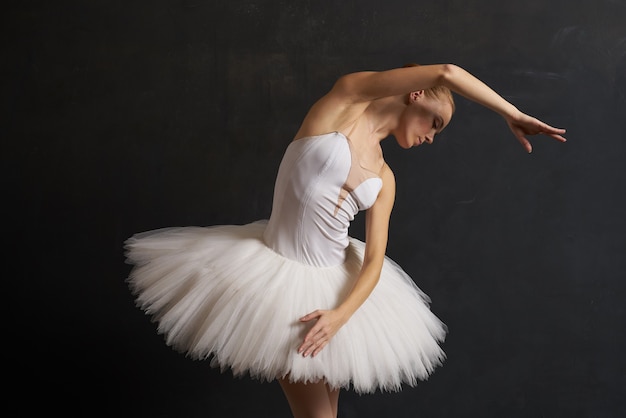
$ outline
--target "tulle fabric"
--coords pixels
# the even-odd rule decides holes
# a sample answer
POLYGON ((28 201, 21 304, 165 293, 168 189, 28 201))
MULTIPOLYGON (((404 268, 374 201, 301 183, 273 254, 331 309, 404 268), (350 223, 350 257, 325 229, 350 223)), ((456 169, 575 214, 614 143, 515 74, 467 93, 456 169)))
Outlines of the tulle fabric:
POLYGON ((195 359, 210 359, 212 366, 231 371, 236 376, 246 375, 266 381, 288 376, 291 381, 312 382, 324 380, 333 388, 351 388, 360 393, 401 390, 402 384, 414 385, 429 376, 446 356, 438 344, 445 339, 446 327, 430 310, 428 298, 398 265, 386 257, 379 282, 370 296, 317 357, 302 357, 296 351, 311 324, 299 323, 298 318, 317 309, 334 308, 349 291, 360 268, 365 244, 351 237, 345 264, 331 267, 313 267, 283 257, 266 246, 262 239, 266 223, 262 221, 245 225, 167 228, 136 234, 125 242, 127 262, 134 265, 127 280, 138 305, 158 323, 158 331, 165 336, 167 344, 195 359))

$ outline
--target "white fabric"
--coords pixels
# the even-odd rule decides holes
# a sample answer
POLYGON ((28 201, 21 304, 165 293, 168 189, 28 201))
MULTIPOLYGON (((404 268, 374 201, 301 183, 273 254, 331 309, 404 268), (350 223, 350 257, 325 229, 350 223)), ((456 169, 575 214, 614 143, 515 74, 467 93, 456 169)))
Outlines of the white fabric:
POLYGON ((311 324, 300 323, 298 318, 316 309, 330 309, 338 305, 352 286, 362 264, 364 243, 347 236, 347 227, 357 210, 367 208, 373 203, 380 188, 374 175, 365 181, 376 187, 356 187, 336 209, 340 190, 350 170, 351 159, 349 141, 340 134, 332 133, 293 142, 289 147, 278 174, 274 208, 269 223, 261 221, 245 225, 167 228, 136 234, 125 242, 127 262, 134 264, 128 279, 138 305, 154 318, 169 345, 197 359, 211 359, 211 364, 224 370, 230 368, 235 376, 247 374, 264 381, 288 375, 291 380, 309 382, 323 379, 333 387, 353 388, 358 392, 401 389, 403 383, 413 385, 427 377, 446 357, 438 344, 445 338, 446 326, 429 310, 429 299, 391 259, 386 257, 379 282, 370 296, 317 357, 302 357, 296 351, 311 324))
POLYGON ((291 142, 286 151, 279 169, 275 187, 272 214, 264 237, 267 244, 273 249, 286 257, 316 266, 329 266, 343 263, 345 256, 345 249, 348 243, 348 226, 358 211, 368 209, 374 202, 383 184, 379 177, 369 177, 348 194, 342 202, 341 196, 343 187, 352 171, 364 171, 358 165, 352 166, 352 156, 348 139, 337 131, 328 134, 304 138, 291 142))

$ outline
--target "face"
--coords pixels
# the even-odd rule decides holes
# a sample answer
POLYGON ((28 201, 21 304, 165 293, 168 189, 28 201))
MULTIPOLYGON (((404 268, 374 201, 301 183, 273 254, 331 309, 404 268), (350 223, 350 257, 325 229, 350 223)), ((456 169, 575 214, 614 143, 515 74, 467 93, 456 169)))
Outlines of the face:
POLYGON ((452 107, 448 100, 435 98, 425 95, 423 91, 411 92, 409 98, 409 103, 406 107, 401 116, 397 127, 393 133, 399 145, 406 149, 420 145, 424 143, 432 144, 434 140, 435 135, 439 133, 447 126, 451 119, 452 115, 452 107))

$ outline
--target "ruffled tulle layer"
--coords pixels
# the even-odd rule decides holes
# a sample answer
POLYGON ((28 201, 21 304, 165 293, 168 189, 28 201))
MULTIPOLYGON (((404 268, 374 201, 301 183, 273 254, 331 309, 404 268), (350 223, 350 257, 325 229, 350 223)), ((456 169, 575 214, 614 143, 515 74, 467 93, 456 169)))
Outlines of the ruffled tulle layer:
POLYGON ((283 257, 266 246, 262 239, 265 222, 244 225, 168 228, 136 234, 125 242, 127 262, 134 265, 128 279, 138 305, 158 323, 158 331, 165 335, 168 344, 194 358, 210 359, 213 366, 231 370, 235 376, 247 374, 264 381, 287 376, 293 381, 311 382, 323 379, 333 387, 352 388, 358 392, 397 391, 404 384, 413 385, 427 377, 446 357, 438 344, 445 338, 446 326, 429 310, 429 299, 392 260, 386 258, 379 283, 366 301, 317 356, 304 358, 296 351, 311 324, 300 323, 297 319, 313 310, 334 308, 345 296, 359 271, 363 257, 364 243, 351 237, 346 263, 332 267, 313 267, 283 257))

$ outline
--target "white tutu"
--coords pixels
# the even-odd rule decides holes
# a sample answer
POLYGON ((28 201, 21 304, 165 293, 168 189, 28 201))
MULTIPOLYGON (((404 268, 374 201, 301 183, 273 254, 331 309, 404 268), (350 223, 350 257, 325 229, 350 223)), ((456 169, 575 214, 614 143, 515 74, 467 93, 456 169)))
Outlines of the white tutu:
POLYGON ((261 221, 245 225, 167 228, 136 234, 125 242, 127 262, 134 265, 128 280, 139 306, 158 323, 158 331, 165 335, 168 344, 196 359, 211 359, 211 365, 231 370, 236 377, 247 374, 254 378, 268 381, 287 376, 293 381, 310 382, 324 380, 333 388, 353 388, 356 392, 397 391, 403 384, 414 385, 425 378, 446 358, 438 343, 444 340, 447 327, 429 310, 429 299, 397 264, 386 257, 379 282, 369 297, 317 356, 306 358, 296 352, 311 324, 301 323, 298 318, 317 309, 333 309, 344 299, 359 271, 363 259, 364 243, 351 237, 346 263, 332 267, 313 267, 286 258, 269 249, 262 240, 266 223, 261 221))

